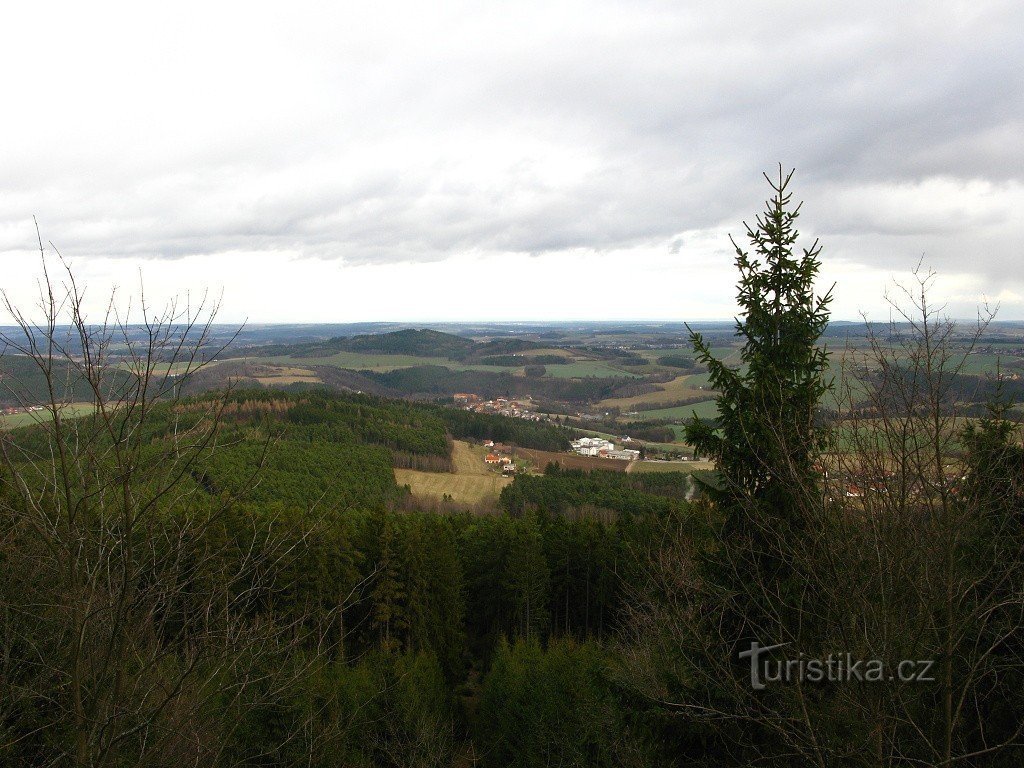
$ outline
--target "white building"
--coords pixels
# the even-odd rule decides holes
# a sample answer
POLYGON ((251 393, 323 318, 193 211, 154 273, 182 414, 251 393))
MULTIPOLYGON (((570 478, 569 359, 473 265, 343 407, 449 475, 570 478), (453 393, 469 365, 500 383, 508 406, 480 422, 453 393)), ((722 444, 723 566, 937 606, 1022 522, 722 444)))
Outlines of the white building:
POLYGON ((573 441, 571 445, 574 451, 581 455, 588 456, 598 456, 602 451, 607 452, 614 451, 615 447, 612 442, 602 438, 594 437, 586 437, 573 441))

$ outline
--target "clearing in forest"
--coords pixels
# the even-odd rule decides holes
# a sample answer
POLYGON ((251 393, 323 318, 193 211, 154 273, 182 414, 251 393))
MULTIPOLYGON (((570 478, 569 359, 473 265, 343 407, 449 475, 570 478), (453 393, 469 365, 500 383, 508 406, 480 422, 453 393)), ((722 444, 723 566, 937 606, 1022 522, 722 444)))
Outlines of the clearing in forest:
POLYGON ((481 446, 473 445, 463 441, 454 441, 452 457, 455 473, 440 473, 403 469, 394 469, 397 484, 409 486, 414 496, 418 498, 439 501, 446 495, 451 497, 456 503, 473 505, 486 502, 496 502, 502 488, 511 483, 511 479, 488 467, 484 462, 485 449, 481 446))

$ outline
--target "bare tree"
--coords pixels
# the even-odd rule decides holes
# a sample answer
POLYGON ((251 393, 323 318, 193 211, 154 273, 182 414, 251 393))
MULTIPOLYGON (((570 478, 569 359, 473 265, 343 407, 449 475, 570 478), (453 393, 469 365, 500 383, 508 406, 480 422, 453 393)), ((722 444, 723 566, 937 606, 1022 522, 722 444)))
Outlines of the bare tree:
POLYGON ((297 664, 279 664, 300 641, 297 629, 251 609, 271 587, 272 576, 304 540, 276 535, 272 526, 254 524, 246 537, 211 536, 237 500, 202 493, 202 466, 222 439, 221 418, 227 395, 184 400, 181 391, 221 350, 212 330, 220 302, 205 297, 152 306, 142 293, 138 306, 122 308, 114 295, 96 323, 86 317, 85 292, 58 253, 62 277, 55 279, 40 241, 43 269, 38 305, 30 311, 17 307, 4 293, 2 302, 17 330, 0 336, 5 357, 32 371, 25 381, 3 380, 7 395, 39 417, 36 427, 0 437, 0 759, 40 765, 208 765, 232 760, 227 748, 241 715, 284 691, 295 680, 297 664))

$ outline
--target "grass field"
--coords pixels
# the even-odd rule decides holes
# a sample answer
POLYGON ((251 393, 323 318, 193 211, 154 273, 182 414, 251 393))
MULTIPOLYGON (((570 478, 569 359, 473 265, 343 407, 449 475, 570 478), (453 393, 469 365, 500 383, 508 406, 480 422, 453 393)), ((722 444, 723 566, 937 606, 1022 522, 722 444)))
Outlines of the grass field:
POLYGON ((707 400, 687 405, 639 412, 639 417, 629 417, 638 420, 661 420, 665 419, 680 420, 689 420, 694 413, 700 418, 715 418, 718 414, 716 400, 707 400))
MULTIPOLYGON (((13 429, 20 427, 46 422, 51 418, 48 410, 31 412, 22 412, 11 415, 0 415, 0 430, 13 429)), ((71 403, 66 405, 61 409, 61 413, 64 418, 73 418, 86 415, 92 412, 93 407, 92 403, 71 403)))
POLYGON ((257 373, 256 380, 265 385, 286 385, 294 383, 317 383, 321 381, 314 371, 308 369, 288 366, 271 366, 261 366, 257 373))
POLYGON ((547 366, 547 375, 556 378, 585 378, 589 377, 604 378, 638 378, 641 374, 629 372, 611 365, 603 361, 588 361, 584 360, 563 364, 547 366))
POLYGON ((484 463, 485 448, 462 441, 454 441, 452 457, 455 473, 436 473, 402 469, 394 469, 398 485, 409 485, 413 495, 424 500, 439 501, 446 495, 450 496, 456 503, 474 505, 486 502, 496 502, 502 488, 511 483, 513 479, 502 476, 484 463))
POLYGON ((459 440, 454 440, 453 445, 452 459, 456 474, 466 475, 494 475, 493 471, 484 462, 484 458, 488 452, 482 445, 478 445, 459 440))
POLYGON ((730 365, 735 366, 739 365, 742 349, 738 344, 734 346, 713 346, 710 351, 714 357, 730 365))
POLYGON ((632 473, 677 472, 692 472, 702 470, 709 470, 714 469, 714 463, 709 461, 637 461, 632 464, 628 471, 632 473))
POLYGON ((450 496, 456 503, 473 505, 489 501, 496 501, 502 489, 512 482, 511 478, 506 478, 496 474, 486 475, 466 475, 446 473, 433 473, 402 469, 394 469, 396 480, 399 485, 408 485, 416 498, 440 501, 446 495, 450 496))
MULTIPOLYGON (((184 361, 169 364, 157 362, 153 363, 153 376, 174 375, 178 375, 201 368, 210 368, 222 361, 218 359, 217 360, 201 361, 197 360, 191 363, 184 361)), ((134 366, 128 362, 123 361, 117 364, 116 368, 120 370, 129 371, 134 371, 134 366)))
POLYGON ((1011 365, 1020 359, 1012 356, 988 353, 979 353, 966 356, 963 373, 978 375, 985 374, 994 375, 1000 366, 1005 369, 1007 365, 1011 365))
POLYGON ((708 392, 699 388, 707 385, 707 379, 705 374, 684 374, 666 383, 654 385, 659 387, 659 391, 646 394, 620 398, 612 398, 601 401, 599 405, 606 408, 617 407, 624 411, 632 410, 638 403, 671 403, 708 394, 708 392))

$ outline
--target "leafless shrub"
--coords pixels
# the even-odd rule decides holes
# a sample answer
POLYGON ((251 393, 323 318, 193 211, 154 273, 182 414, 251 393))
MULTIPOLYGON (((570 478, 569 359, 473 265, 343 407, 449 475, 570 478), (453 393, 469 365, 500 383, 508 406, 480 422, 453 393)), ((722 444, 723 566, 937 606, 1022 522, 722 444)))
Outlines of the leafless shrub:
POLYGON ((114 295, 97 323, 85 316, 85 292, 61 258, 62 279, 52 276, 40 242, 44 272, 36 308, 23 311, 4 294, 2 303, 18 330, 0 336, 5 355, 15 355, 34 366, 39 384, 32 392, 5 378, 8 394, 40 416, 34 430, 0 437, 0 758, 22 764, 179 766, 231 761, 226 749, 242 716, 281 695, 301 673, 294 664, 285 671, 278 662, 304 641, 299 621, 282 622, 259 610, 280 568, 304 542, 302 537, 276 535, 273 526, 235 522, 235 536, 214 535, 237 500, 203 494, 196 477, 220 439, 226 397, 201 399, 184 406, 181 393, 219 351, 211 333, 220 303, 207 297, 153 307, 143 296, 136 312, 120 307, 114 295), (69 418, 72 399, 88 400, 87 414, 69 418))

